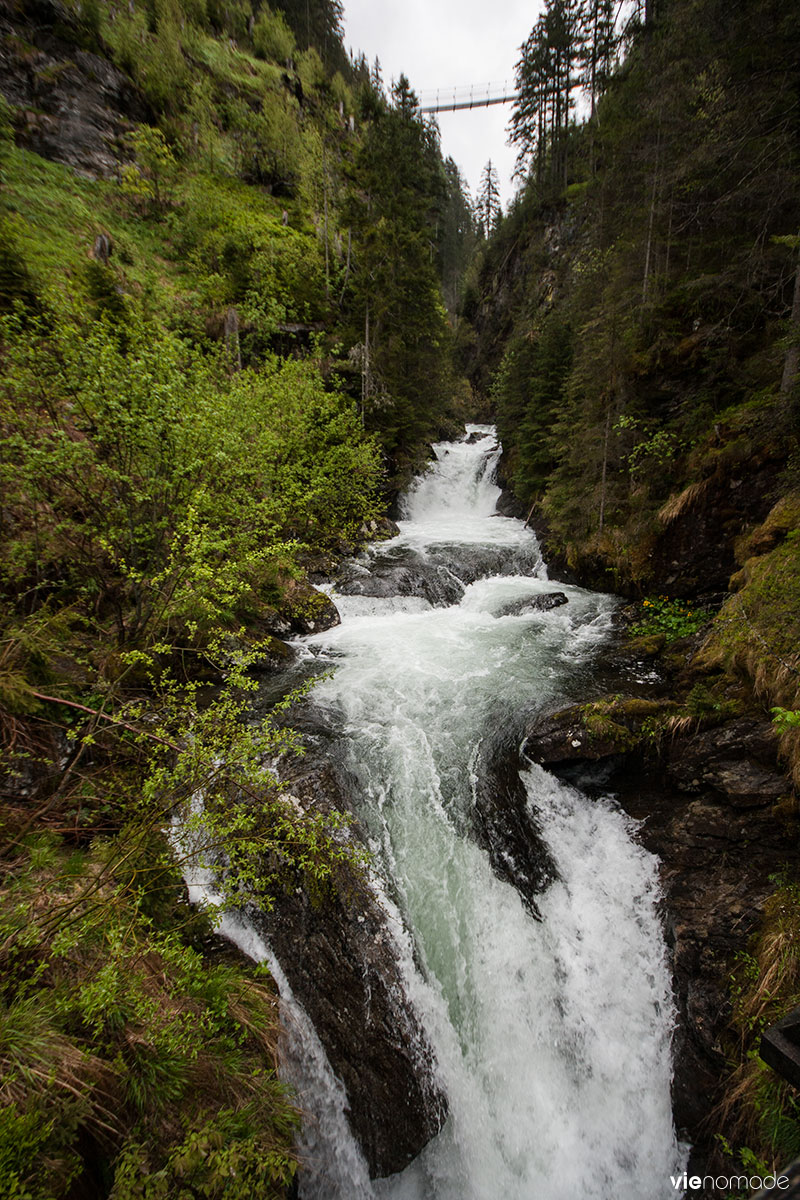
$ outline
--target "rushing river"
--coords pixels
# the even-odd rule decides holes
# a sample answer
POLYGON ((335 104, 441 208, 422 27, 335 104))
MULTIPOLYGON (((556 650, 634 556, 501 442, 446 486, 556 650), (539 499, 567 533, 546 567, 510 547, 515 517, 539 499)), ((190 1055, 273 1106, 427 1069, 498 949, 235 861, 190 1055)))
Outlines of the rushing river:
POLYGON ((435 1051, 450 1114, 442 1131, 403 1174, 371 1183, 342 1117, 343 1099, 314 1035, 295 1017, 296 1080, 318 1115, 301 1192, 308 1200, 655 1200, 676 1194, 669 1177, 684 1168, 670 1113, 670 1036, 674 1014, 660 921, 656 862, 635 840, 633 825, 610 799, 589 799, 534 765, 522 773, 529 803, 557 875, 537 899, 541 920, 535 920, 514 887, 496 876, 487 854, 470 833, 478 757, 499 731, 518 731, 520 714, 578 697, 608 634, 613 600, 575 587, 548 583, 535 538, 519 521, 496 515, 493 470, 499 452, 490 427, 469 426, 479 440, 437 445, 435 462, 406 495, 399 537, 372 549, 355 570, 364 578, 421 563, 448 589, 452 602, 432 604, 424 595, 337 595, 342 625, 304 640, 305 651, 332 672, 314 688, 314 705, 335 711, 350 769, 360 783, 359 816, 368 830, 382 902, 394 913, 407 984, 435 1051), (569 602, 549 611, 526 610, 525 601, 558 588, 569 602))

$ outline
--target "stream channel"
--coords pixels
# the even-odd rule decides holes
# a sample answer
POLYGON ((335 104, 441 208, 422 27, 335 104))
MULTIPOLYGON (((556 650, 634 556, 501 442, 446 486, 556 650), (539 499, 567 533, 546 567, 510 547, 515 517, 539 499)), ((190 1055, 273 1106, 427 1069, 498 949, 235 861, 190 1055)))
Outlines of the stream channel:
MULTIPOLYGON (((686 1149, 675 1142, 670 1102, 670 1042, 674 1016, 668 963, 658 911, 657 861, 636 842, 635 825, 609 798, 590 799, 533 764, 521 772, 529 806, 551 866, 533 910, 508 879, 514 855, 504 854, 505 872, 493 870, 491 856, 471 831, 481 756, 503 735, 519 744, 523 717, 579 700, 610 634, 613 598, 548 580, 536 539, 521 521, 497 515, 494 472, 500 452, 491 427, 470 425, 465 440, 435 446, 436 460, 405 495, 399 537, 372 547, 349 567, 349 584, 331 590, 342 624, 299 641, 301 656, 325 675, 313 690, 313 705, 335 716, 348 769, 358 782, 357 811, 374 855, 374 884, 392 917, 407 988, 430 1040, 450 1112, 443 1128, 405 1172, 372 1182, 344 1118, 345 1100, 307 1018, 295 1003, 289 1019, 293 1049, 289 1074, 311 1115, 305 1137, 301 1198, 319 1200, 656 1200, 677 1194, 669 1178, 684 1170, 686 1149), (417 568, 428 580, 420 595, 386 594, 417 568), (547 610, 536 598, 558 589, 569 601, 547 610)), ((253 931, 226 917, 223 930, 252 956, 270 961, 289 1009, 293 1004, 279 965, 253 931)))

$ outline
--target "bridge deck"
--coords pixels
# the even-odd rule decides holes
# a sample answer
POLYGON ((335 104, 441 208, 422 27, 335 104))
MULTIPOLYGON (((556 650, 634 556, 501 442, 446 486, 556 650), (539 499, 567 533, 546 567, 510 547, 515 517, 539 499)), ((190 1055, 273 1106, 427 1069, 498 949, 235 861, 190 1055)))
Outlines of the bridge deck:
POLYGON ((517 98, 517 94, 511 94, 498 97, 471 97, 467 99, 438 102, 432 105, 424 105, 420 107, 420 112, 425 114, 432 113, 470 109, 514 102, 517 98))

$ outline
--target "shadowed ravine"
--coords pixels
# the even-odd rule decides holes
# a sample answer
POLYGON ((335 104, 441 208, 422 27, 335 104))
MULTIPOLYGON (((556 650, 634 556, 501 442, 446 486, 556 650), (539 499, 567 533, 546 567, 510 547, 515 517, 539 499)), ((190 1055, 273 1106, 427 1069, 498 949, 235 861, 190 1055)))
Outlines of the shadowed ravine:
MULTIPOLYGON (((393 917, 407 989, 434 1049, 450 1114, 442 1131, 403 1173, 372 1183, 342 1118, 342 1098, 322 1055, 294 1017, 296 1083, 319 1117, 310 1130, 300 1195, 317 1200, 386 1197, 408 1200, 576 1200, 653 1200, 675 1194, 669 1176, 684 1168, 670 1110, 670 1034, 674 1016, 660 920, 656 860, 635 842, 633 823, 608 800, 589 800, 535 765, 511 780, 501 747, 518 745, 520 717, 549 702, 576 699, 609 630, 612 599, 547 580, 535 538, 519 521, 494 515, 498 490, 491 481, 498 450, 488 427, 469 427, 480 439, 437 446, 437 461, 406 497, 400 535, 344 571, 333 593, 342 625, 304 640, 305 651, 332 673, 314 688, 313 705, 336 716, 347 767, 358 782, 356 806, 375 854, 376 888, 393 917), (558 589, 569 601, 549 608, 536 598, 558 589), (394 578, 408 595, 386 595, 394 578)), ((265 952, 248 930, 228 929, 257 958, 265 952)))

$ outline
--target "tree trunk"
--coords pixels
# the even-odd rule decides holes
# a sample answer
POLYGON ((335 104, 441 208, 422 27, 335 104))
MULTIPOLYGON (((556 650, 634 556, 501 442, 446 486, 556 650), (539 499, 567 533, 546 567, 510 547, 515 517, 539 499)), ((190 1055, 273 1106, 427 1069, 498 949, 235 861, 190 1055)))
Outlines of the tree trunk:
POLYGON ((788 395, 792 390, 797 379, 800 366, 800 237, 798 243, 798 257, 796 269, 793 301, 790 319, 789 336, 789 343, 786 353, 781 384, 781 395, 788 395))
POLYGON ((365 411, 368 400, 370 388, 370 347, 369 340, 370 336, 369 319, 369 305, 367 303, 365 317, 365 335, 364 362, 362 374, 362 391, 361 422, 363 427, 365 421, 365 411))
POLYGON ((604 516, 606 496, 607 467, 608 459, 608 448, 610 429, 611 403, 609 403, 606 415, 606 419, 604 436, 603 455, 601 481, 601 490, 598 532, 602 532, 604 525, 604 516))

